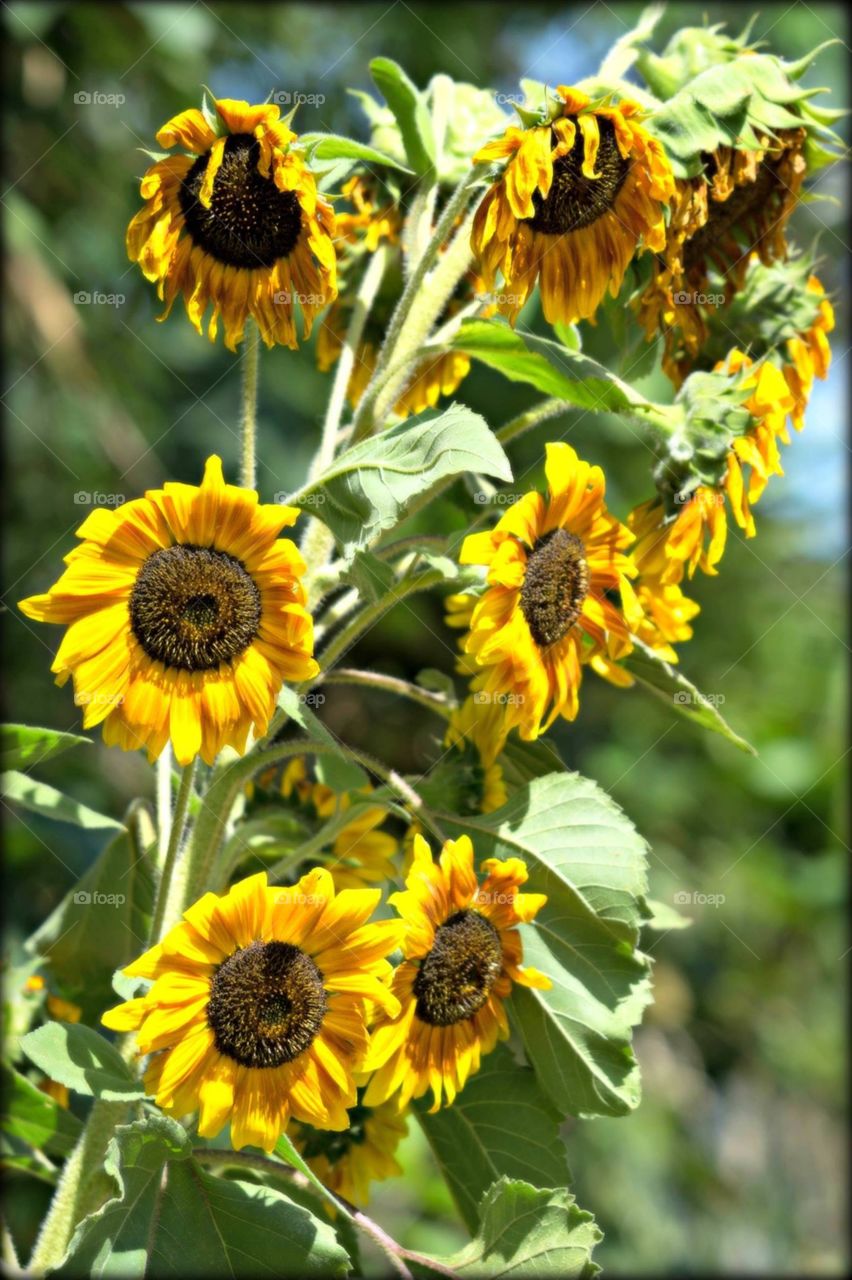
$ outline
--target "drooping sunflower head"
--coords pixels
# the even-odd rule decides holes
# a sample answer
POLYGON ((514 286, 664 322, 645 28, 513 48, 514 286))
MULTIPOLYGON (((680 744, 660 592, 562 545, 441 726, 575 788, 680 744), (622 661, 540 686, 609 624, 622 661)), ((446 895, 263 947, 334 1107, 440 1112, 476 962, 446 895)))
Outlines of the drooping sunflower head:
POLYGON ((316 868, 289 889, 268 886, 265 872, 238 882, 223 896, 207 893, 161 941, 124 970, 127 976, 151 981, 150 990, 104 1014, 103 1023, 114 1031, 135 1032, 139 1055, 151 1054, 144 1084, 159 1106, 180 1116, 198 1111, 201 1137, 215 1137, 230 1120, 232 1146, 256 1145, 270 1152, 291 1117, 321 1129, 344 1130, 350 1122, 346 1109, 356 1104, 355 1076, 367 1047, 365 1001, 394 1016, 400 1005, 387 986, 392 971, 386 957, 398 944, 401 930, 397 921, 367 923, 380 898, 380 890, 337 891, 329 872, 316 868))
POLYGON ((503 137, 482 147, 473 160, 505 162, 503 168, 478 207, 472 234, 472 246, 489 289, 501 272, 500 310, 514 322, 538 279, 543 311, 549 323, 569 323, 593 317, 607 290, 616 296, 628 264, 640 247, 658 251, 665 243, 663 208, 674 191, 674 180, 661 144, 641 125, 642 111, 637 103, 624 99, 617 106, 593 101, 576 89, 560 86, 548 118, 527 127, 509 126, 503 137))
POLYGON ((473 689, 484 692, 504 704, 508 727, 519 725, 522 738, 533 739, 559 715, 573 720, 578 712, 582 664, 605 649, 611 658, 621 657, 631 646, 621 609, 611 599, 625 577, 636 573, 625 551, 634 536, 606 510, 604 472, 580 460, 571 446, 557 442, 546 446, 547 498, 535 491, 527 494, 509 508, 492 531, 468 535, 461 550, 460 563, 487 565, 486 589, 473 606, 463 648, 478 666, 473 689))
POLYGON ((66 570, 48 592, 22 601, 19 608, 30 618, 68 627, 51 668, 60 685, 73 678, 76 704, 84 707, 84 728, 102 724, 105 742, 129 750, 145 747, 152 761, 171 739, 177 761, 185 765, 199 753, 208 764, 226 744, 242 753, 250 727, 264 734, 283 681, 310 679, 319 670, 312 656, 313 630, 301 580, 305 565, 294 543, 277 535, 298 517, 297 508, 259 504, 256 492, 224 483, 221 460, 214 455, 207 462, 201 487, 172 483, 112 510, 96 509, 76 533, 83 542, 66 557, 66 570))
POLYGON ((292 1141, 312 1170, 331 1191, 358 1207, 369 1204, 370 1183, 400 1176, 403 1171, 394 1153, 407 1132, 407 1119, 399 1111, 393 1100, 375 1107, 368 1107, 361 1101, 364 1089, 359 1089, 359 1101, 349 1111, 349 1125, 345 1131, 320 1130, 298 1123, 293 1126, 292 1141))
MULTIPOLYGON (((478 813, 490 813, 503 805, 507 798, 502 768, 498 759, 505 744, 509 729, 503 703, 483 693, 470 695, 451 715, 444 740, 445 745, 455 748, 449 763, 452 771, 459 773, 466 784, 467 803, 472 811, 478 813)), ((454 812, 465 813, 466 807, 454 808, 454 812)))
POLYGON ((413 861, 404 889, 390 897, 405 922, 404 959, 395 971, 392 988, 402 1006, 397 1016, 380 1011, 362 1070, 374 1073, 364 1093, 364 1103, 376 1106, 393 1097, 400 1110, 431 1087, 437 1111, 445 1094, 448 1105, 499 1039, 509 1035, 504 1003, 515 983, 544 989, 551 985, 548 977, 523 964, 523 948, 517 925, 530 922, 547 900, 545 895, 517 892, 529 876, 522 860, 489 858, 481 865, 486 877, 479 883, 474 868, 472 843, 467 835, 446 842, 436 863, 426 842, 420 834, 414 836, 413 861))
POLYGON ((707 160, 705 171, 694 178, 677 179, 665 241, 652 265, 651 278, 635 304, 649 340, 662 331, 665 341, 663 367, 676 386, 680 385, 706 343, 713 314, 728 306, 747 280, 751 250, 765 266, 787 258, 786 225, 799 197, 807 166, 803 152, 807 134, 803 128, 780 130, 772 137, 761 133, 754 148, 720 146, 707 160))
POLYGON ((160 129, 156 138, 163 147, 181 146, 181 152, 156 161, 140 183, 145 204, 130 223, 127 234, 128 255, 157 286, 168 315, 177 296, 182 294, 190 321, 200 334, 207 305, 213 305, 207 336, 215 341, 221 317, 226 345, 232 351, 243 338, 247 317, 253 317, 266 345, 297 346, 295 316, 298 303, 307 337, 317 314, 336 297, 336 261, 333 240, 335 219, 330 205, 318 193, 316 179, 299 148, 296 135, 279 117, 279 106, 223 99, 215 101, 215 118, 193 108, 180 113, 160 129))

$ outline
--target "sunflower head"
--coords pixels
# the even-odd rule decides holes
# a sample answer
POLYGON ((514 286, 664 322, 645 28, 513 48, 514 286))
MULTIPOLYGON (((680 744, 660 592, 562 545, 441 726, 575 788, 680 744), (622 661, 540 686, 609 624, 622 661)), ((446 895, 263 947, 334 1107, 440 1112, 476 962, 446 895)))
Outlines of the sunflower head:
POLYGON ((355 1077, 367 1046, 366 1001, 393 1016, 400 1006, 387 987, 391 972, 386 956, 398 946, 401 930, 396 922, 367 923, 380 898, 380 890, 337 890, 328 871, 316 868, 288 889, 268 886, 265 872, 242 880, 222 896, 208 892, 161 941, 124 970, 127 976, 152 982, 148 992, 105 1013, 103 1023, 115 1031, 134 1031, 139 1055, 150 1055, 144 1085, 160 1106, 181 1116, 198 1110, 200 1136, 215 1137, 229 1120, 232 1144, 238 1149, 249 1144, 271 1151, 291 1116, 316 1128, 342 1130, 350 1124, 347 1109, 356 1103, 355 1077))
POLYGON ((393 989, 401 1005, 398 1016, 379 1012, 363 1071, 374 1072, 363 1097, 366 1105, 379 1105, 394 1096, 399 1110, 431 1087, 436 1111, 445 1095, 449 1105, 472 1072, 477 1070, 482 1056, 509 1034, 504 1002, 515 983, 544 989, 552 985, 546 976, 523 964, 523 948, 517 925, 530 922, 547 900, 545 895, 517 892, 529 877, 521 859, 486 859, 481 866, 485 878, 479 882, 474 869, 472 843, 466 835, 446 842, 436 863, 423 836, 414 835, 413 858, 405 889, 390 897, 406 924, 402 945, 404 959, 394 972, 393 989))
POLYGON ((488 288, 493 287, 498 272, 504 277, 499 308, 514 322, 538 278, 545 319, 568 324, 594 315, 607 290, 617 295, 628 264, 640 247, 658 251, 665 243, 663 207, 673 196, 674 180, 661 144, 642 126, 640 105, 624 98, 617 106, 594 101, 575 89, 561 85, 544 120, 507 128, 502 138, 484 145, 474 157, 475 162, 496 161, 504 166, 477 209, 471 243, 488 288))
POLYGON ((319 670, 312 656, 312 624, 301 580, 305 565, 294 543, 277 535, 298 517, 297 508, 259 504, 256 492, 224 483, 220 458, 208 458, 201 487, 172 483, 112 510, 94 510, 76 533, 82 543, 66 557, 66 570, 49 591, 20 602, 25 616, 68 627, 52 667, 59 685, 73 677, 76 704, 84 707, 83 723, 86 729, 102 723, 105 741, 128 750, 145 747, 152 761, 171 738, 177 761, 185 765, 198 754, 209 764, 226 744, 242 753, 250 727, 264 734, 283 681, 310 679, 319 670))
POLYGON ((156 139, 164 148, 179 147, 181 151, 157 161, 146 173, 140 186, 145 205, 133 218, 127 232, 128 255, 157 286, 168 314, 178 294, 183 296, 188 317, 200 334, 207 306, 213 305, 207 336, 215 341, 221 317, 226 345, 232 351, 243 338, 247 317, 253 317, 266 344, 296 346, 295 310, 298 302, 306 337, 317 314, 337 295, 333 211, 318 193, 316 179, 299 148, 296 134, 279 117, 279 106, 223 99, 215 101, 215 116, 193 108, 180 113, 160 129, 156 139))
POLYGON ((630 641, 622 610, 612 599, 624 577, 636 572, 625 551, 634 538, 606 509, 604 472, 580 460, 571 446, 560 443, 546 445, 547 498, 535 491, 527 494, 507 510, 493 530, 467 536, 460 554, 461 563, 487 566, 486 589, 473 605, 463 648, 476 665, 475 689, 504 704, 507 727, 519 725, 522 738, 533 739, 559 715, 571 720, 577 715, 582 663, 604 650, 614 659, 629 651, 630 641))
POLYGON ((367 1206, 372 1182, 400 1176, 403 1171, 394 1153, 407 1132, 407 1119, 399 1111, 393 1100, 374 1107, 363 1104, 363 1089, 359 1089, 359 1101, 348 1110, 349 1126, 343 1131, 320 1130, 297 1122, 292 1129, 292 1141, 311 1169, 329 1189, 349 1202, 358 1206, 367 1206))

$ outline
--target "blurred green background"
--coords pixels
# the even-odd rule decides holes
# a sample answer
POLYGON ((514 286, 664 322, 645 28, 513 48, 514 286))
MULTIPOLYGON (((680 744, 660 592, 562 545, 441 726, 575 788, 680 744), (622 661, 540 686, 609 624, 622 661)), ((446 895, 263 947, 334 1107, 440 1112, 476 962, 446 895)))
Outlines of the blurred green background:
MULTIPOLYGON (((688 904, 694 926, 647 939, 655 964, 656 999, 635 1039, 646 1082, 643 1105, 631 1118, 571 1124, 567 1136, 578 1202, 596 1214, 607 1236, 596 1257, 610 1273, 841 1273, 846 1269, 845 994, 847 936, 843 924, 846 624, 844 407, 847 383, 846 175, 841 168, 820 178, 817 190, 836 199, 800 208, 792 234, 804 246, 820 234, 821 276, 838 307, 831 377, 815 388, 806 430, 785 454, 787 476, 772 483, 758 513, 759 537, 751 544, 731 535, 719 577, 694 583, 703 612, 681 662, 704 691, 725 696, 724 714, 760 751, 752 760, 721 739, 699 733, 638 691, 621 692, 587 676, 580 719, 553 734, 565 761, 610 789, 650 842, 652 894, 672 904, 679 895, 725 895, 720 905, 688 904)), ((324 96, 324 104, 300 108, 296 127, 365 134, 358 104, 345 89, 370 89, 367 62, 379 53, 398 59, 420 85, 438 71, 504 93, 515 93, 519 76, 566 84, 589 74, 638 15, 640 5, 205 4, 5 4, 7 179, 3 199, 8 252, 6 403, 9 424, 6 552, 7 718, 69 729, 79 726, 69 690, 55 690, 47 673, 60 633, 23 620, 13 602, 51 584, 87 510, 75 494, 135 495, 169 477, 197 483, 206 454, 218 451, 236 471, 239 370, 233 356, 197 337, 179 310, 162 326, 154 290, 126 263, 123 240, 155 130, 172 114, 199 101, 202 83, 218 95, 262 101, 272 89, 324 96), (80 294, 114 295, 115 304, 74 302, 80 294), (80 101, 80 95, 117 95, 118 104, 80 101)), ((262 368, 259 485, 266 500, 303 480, 329 389, 309 350, 265 355, 262 368)), ((72 884, 98 847, 68 827, 7 821, 7 915, 13 950, 72 884)), ((544 439, 563 437, 607 470, 609 504, 621 516, 650 493, 646 448, 617 420, 571 413, 515 446, 516 475, 538 480, 544 439)), ((322 709, 338 734, 413 773, 433 760, 439 725, 408 705, 337 686, 322 709)), ((377 1188, 374 1213, 392 1233, 432 1252, 450 1251, 464 1236, 418 1130, 404 1147, 409 1179, 377 1188)), ((361 644, 352 661, 410 677, 426 666, 452 670, 454 637, 443 625, 440 599, 421 598, 393 612, 361 644)), ((99 744, 44 765, 40 777, 117 816, 134 794, 152 794, 152 776, 142 756, 108 752, 99 744)), ((753 32, 789 58, 847 30, 841 6, 795 4, 763 6, 753 32)), ((497 426, 532 401, 533 394, 479 368, 464 383, 460 396, 497 426)), ((25 1256, 47 1189, 24 1179, 11 1183, 10 1216, 25 1256)), ((831 106, 846 103, 846 43, 827 49, 805 82, 831 87, 831 106)), ((471 501, 459 487, 431 518, 434 532, 463 528, 471 501)), ((672 4, 653 43, 699 18, 696 5, 672 4)), ((711 16, 738 32, 748 13, 740 4, 716 4, 711 16)), ((606 332, 589 331, 586 349, 610 361, 606 332)), ((651 378, 642 389, 663 399, 667 384, 651 378)))

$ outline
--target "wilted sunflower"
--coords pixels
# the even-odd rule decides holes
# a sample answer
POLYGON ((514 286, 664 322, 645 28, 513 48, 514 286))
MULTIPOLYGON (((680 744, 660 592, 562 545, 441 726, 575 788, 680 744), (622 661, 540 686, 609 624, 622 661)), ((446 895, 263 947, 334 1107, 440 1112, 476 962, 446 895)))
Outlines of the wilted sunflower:
POLYGON ((641 124, 642 108, 626 98, 617 105, 597 104, 581 91, 560 85, 552 118, 527 128, 509 127, 502 138, 485 144, 473 158, 475 163, 506 160, 505 168, 484 197, 476 213, 471 243, 487 287, 493 288, 499 271, 504 279, 497 305, 513 324, 538 278, 544 315, 550 323, 571 323, 594 315, 608 288, 616 296, 629 263, 639 248, 659 251, 665 244, 663 206, 673 195, 674 179, 662 146, 641 124))
POLYGON ((472 687, 504 705, 509 727, 519 725, 522 739, 534 739, 560 715, 570 720, 577 716, 582 665, 599 652, 616 661, 631 649, 626 622, 619 607, 608 597, 634 569, 625 551, 633 539, 629 530, 607 511, 604 500, 605 482, 602 470, 580 460, 572 447, 562 442, 546 445, 547 500, 537 492, 528 493, 509 508, 492 531, 468 535, 461 549, 460 563, 487 565, 487 589, 474 603, 463 648, 480 669, 472 687))
POLYGON ((750 539, 756 532, 751 506, 759 500, 771 475, 783 475, 778 440, 789 442, 786 421, 796 403, 782 372, 768 359, 755 366, 747 355, 734 349, 716 370, 742 376, 737 389, 748 393, 742 402, 751 417, 748 429, 730 442, 724 475, 719 488, 701 485, 685 496, 673 517, 668 517, 662 498, 656 498, 638 506, 627 519, 637 539, 631 555, 640 575, 639 581, 654 584, 654 588, 679 583, 686 572, 691 579, 697 569, 715 576, 726 545, 728 527, 726 509, 728 503, 736 523, 750 539))
POLYGON ((291 1117, 319 1128, 343 1130, 350 1124, 347 1111, 357 1100, 354 1078, 367 1046, 365 1000, 394 1017, 400 1005, 387 986, 392 969, 385 957, 400 943, 399 921, 367 922, 380 899, 380 890, 339 891, 326 869, 314 869, 291 888, 269 887, 265 872, 240 881, 222 896, 207 892, 162 940, 124 970, 126 976, 154 981, 148 992, 103 1014, 103 1024, 116 1031, 135 1032, 139 1054, 151 1054, 144 1085, 160 1107, 179 1116, 199 1111, 198 1133, 214 1138, 230 1120, 232 1145, 237 1149, 250 1144, 271 1151, 291 1117))
POLYGON ((219 133, 199 109, 184 110, 160 129, 156 139, 164 148, 179 145, 191 154, 170 155, 156 162, 142 178, 141 193, 147 203, 131 221, 127 234, 128 255, 157 286, 168 315, 178 293, 183 295, 188 317, 199 333, 208 304, 213 304, 207 335, 214 342, 221 315, 226 346, 233 351, 242 339, 247 318, 252 315, 267 346, 281 344, 296 348, 295 303, 301 308, 305 338, 309 335, 314 317, 336 297, 336 261, 333 241, 334 215, 330 205, 318 194, 316 180, 297 145, 297 135, 280 120, 277 105, 222 99, 213 104, 225 133, 219 133))
POLYGON ((551 987, 550 979, 533 968, 522 966, 522 943, 516 925, 530 922, 546 901, 546 895, 517 893, 529 876, 521 859, 486 859, 481 866, 486 878, 479 884, 473 865, 473 847, 468 836, 445 842, 437 864, 425 840, 418 834, 414 840, 414 858, 405 889, 390 896, 406 924, 402 947, 405 959, 394 972, 392 989, 402 1007, 396 1016, 382 1010, 372 1031, 363 1072, 374 1072, 364 1094, 364 1103, 375 1107, 393 1096, 400 1110, 432 1088, 435 1112, 441 1105, 444 1094, 449 1105, 482 1060, 509 1031, 504 1001, 510 995, 513 982, 543 990, 551 987))
POLYGON ((786 225, 799 197, 806 166, 803 152, 805 129, 780 130, 774 137, 759 135, 757 149, 720 148, 710 156, 708 173, 676 182, 669 223, 650 280, 637 301, 639 316, 649 341, 661 332, 665 335, 664 369, 677 387, 684 380, 707 337, 706 308, 727 305, 746 280, 752 250, 765 265, 787 256, 786 225))
POLYGON ((153 761, 171 738, 176 760, 185 765, 199 753, 209 765, 226 743, 242 753, 252 723, 258 736, 265 733, 283 681, 309 680, 319 670, 312 656, 313 627, 300 577, 306 567, 292 540, 277 538, 282 528, 294 524, 299 510, 281 505, 260 505, 256 492, 224 483, 220 458, 210 457, 200 487, 170 482, 112 510, 96 509, 76 533, 84 541, 64 558, 68 567, 49 591, 20 602, 27 617, 68 626, 52 667, 60 686, 73 676, 76 704, 84 707, 84 728, 102 723, 105 742, 129 750, 145 747, 153 761))
POLYGON ((360 1100, 364 1091, 360 1089, 358 1102, 349 1111, 349 1126, 341 1131, 318 1130, 299 1123, 294 1124, 290 1135, 294 1145, 317 1176, 333 1193, 358 1206, 365 1206, 369 1203, 370 1183, 399 1176, 404 1172, 393 1154, 407 1132, 407 1121, 393 1101, 374 1107, 365 1106, 360 1100))

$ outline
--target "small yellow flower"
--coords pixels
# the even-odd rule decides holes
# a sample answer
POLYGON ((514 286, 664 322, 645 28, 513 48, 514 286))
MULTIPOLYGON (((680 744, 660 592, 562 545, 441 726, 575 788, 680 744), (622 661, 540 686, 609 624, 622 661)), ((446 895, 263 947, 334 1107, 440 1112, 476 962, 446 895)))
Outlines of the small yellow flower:
POLYGON ((804 415, 810 396, 815 378, 823 380, 827 377, 831 361, 831 352, 827 334, 833 331, 835 324, 833 307, 817 277, 811 275, 806 288, 820 298, 818 314, 813 324, 806 332, 788 340, 786 346, 787 361, 783 364, 783 372, 794 400, 791 419, 796 429, 801 430, 804 424, 804 415))
POLYGON ((362 1070, 373 1073, 362 1101, 375 1107, 394 1097, 398 1111, 431 1088, 436 1111, 445 1097, 449 1105, 498 1040, 509 1036, 505 1005, 514 983, 546 990, 551 979, 523 963, 522 942, 516 925, 530 922, 546 902, 546 895, 517 892, 529 877, 524 862, 517 858, 485 860, 481 866, 486 878, 479 883, 473 866, 473 845, 467 835, 446 842, 436 864, 426 841, 418 834, 414 839, 414 859, 404 890, 390 896, 406 924, 402 947, 405 958, 395 971, 392 988, 401 1008, 396 1015, 380 1010, 362 1070))
POLYGON ((392 972, 386 956, 399 945, 401 929, 397 921, 367 923, 379 901, 380 890, 336 890, 330 873, 316 868, 290 888, 268 886, 265 872, 237 882, 223 897, 209 892, 184 913, 183 921, 124 971, 129 976, 153 981, 148 992, 105 1013, 102 1022, 114 1031, 135 1032, 138 1053, 151 1055, 144 1084, 159 1106, 180 1116, 199 1111, 198 1134, 214 1138, 230 1120, 232 1145, 238 1149, 250 1144, 271 1151, 291 1117, 320 1129, 345 1130, 350 1124, 347 1110, 357 1102, 355 1078, 367 1047, 366 1001, 395 1017, 400 1004, 387 985, 392 972))
POLYGON ((165 319, 178 295, 182 294, 189 319, 200 334, 207 306, 212 305, 207 337, 215 341, 221 316, 226 346, 232 351, 243 338, 247 317, 253 317, 266 344, 296 347, 295 309, 298 301, 307 338, 316 315, 336 297, 335 222, 331 206, 319 195, 316 180, 298 146, 297 136, 279 118, 279 107, 220 98, 214 105, 223 132, 217 132, 198 109, 185 110, 161 127, 156 137, 162 147, 180 146, 182 152, 157 161, 142 178, 141 193, 146 203, 127 228, 127 251, 166 302, 165 319))
POLYGON ((96 509, 76 533, 83 542, 66 557, 67 569, 49 591, 19 603, 27 617, 68 627, 52 667, 60 686, 73 676, 76 704, 84 707, 84 728, 102 724, 105 742, 129 750, 145 747, 152 761, 171 739, 177 761, 185 765, 199 753, 209 765, 226 743, 242 753, 252 723, 258 736, 265 733, 283 681, 309 680, 319 670, 312 656, 313 628, 301 580, 305 565, 292 540, 277 538, 282 528, 294 524, 299 510, 281 505, 260 505, 255 491, 225 484, 219 457, 208 458, 201 487, 172 483, 112 510, 96 509))

